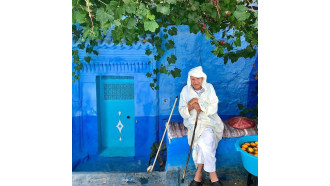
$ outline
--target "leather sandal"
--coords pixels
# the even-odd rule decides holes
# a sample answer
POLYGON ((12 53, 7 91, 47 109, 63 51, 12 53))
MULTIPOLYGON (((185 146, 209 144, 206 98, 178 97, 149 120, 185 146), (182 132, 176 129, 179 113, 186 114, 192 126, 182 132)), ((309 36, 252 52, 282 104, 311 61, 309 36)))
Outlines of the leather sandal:
POLYGON ((203 185, 203 181, 199 182, 198 182, 194 180, 190 183, 190 185, 188 186, 202 186, 203 185))
POLYGON ((210 186, 223 186, 223 185, 220 180, 219 180, 215 182, 211 182, 211 179, 210 182, 210 186))

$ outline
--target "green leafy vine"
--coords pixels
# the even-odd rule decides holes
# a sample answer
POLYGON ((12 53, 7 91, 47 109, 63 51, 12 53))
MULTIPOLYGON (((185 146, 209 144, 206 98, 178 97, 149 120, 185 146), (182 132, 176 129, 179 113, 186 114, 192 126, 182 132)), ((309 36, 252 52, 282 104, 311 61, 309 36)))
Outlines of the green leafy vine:
MULTIPOLYGON (((92 55, 98 55, 98 52, 93 48, 98 45, 97 39, 103 39, 110 29, 114 44, 119 45, 125 44, 130 46, 139 41, 151 43, 155 48, 155 50, 146 49, 145 54, 153 57, 147 64, 155 63, 163 57, 166 51, 174 50, 175 46, 175 41, 168 36, 177 36, 177 30, 176 26, 183 25, 188 25, 190 32, 196 34, 201 31, 215 48, 211 51, 215 56, 224 58, 224 65, 229 61, 233 63, 237 61, 240 57, 249 58, 253 57, 256 53, 258 42, 258 20, 257 3, 253 0, 144 0, 72 0, 72 35, 75 42, 79 41, 78 50, 72 50, 74 69, 72 73, 73 81, 80 78, 79 71, 83 69, 83 63, 89 63, 92 59, 92 55), (79 50, 85 50, 87 56, 82 59, 79 56, 79 50), (248 44, 246 47, 242 48, 241 44, 243 37, 248 44), (221 40, 214 36, 222 31, 221 40), (160 31, 162 31, 162 36, 159 35, 160 31), (146 39, 148 35, 152 38, 146 39)), ((151 88, 158 89, 156 74, 160 73, 170 75, 174 78, 182 76, 180 68, 168 68, 177 61, 177 56, 173 54, 166 58, 168 64, 154 65, 155 67, 151 73, 147 73, 146 76, 154 79, 150 84, 151 88)))

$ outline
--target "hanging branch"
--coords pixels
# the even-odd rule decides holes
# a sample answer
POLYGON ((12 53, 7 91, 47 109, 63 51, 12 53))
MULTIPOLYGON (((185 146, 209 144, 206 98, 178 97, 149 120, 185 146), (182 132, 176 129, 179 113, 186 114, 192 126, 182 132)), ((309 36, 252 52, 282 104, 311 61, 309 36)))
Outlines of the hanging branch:
POLYGON ((100 2, 107 6, 107 4, 100 0, 97 0, 100 2))
POLYGON ((89 1, 87 0, 85 0, 88 10, 89 15, 92 25, 92 32, 93 34, 94 23, 93 25, 92 16, 93 16, 90 9, 89 5, 89 1))
POLYGON ((220 19, 219 8, 221 12, 221 8, 220 8, 218 0, 212 0, 213 2, 214 7, 215 6, 217 10, 218 16, 220 19))

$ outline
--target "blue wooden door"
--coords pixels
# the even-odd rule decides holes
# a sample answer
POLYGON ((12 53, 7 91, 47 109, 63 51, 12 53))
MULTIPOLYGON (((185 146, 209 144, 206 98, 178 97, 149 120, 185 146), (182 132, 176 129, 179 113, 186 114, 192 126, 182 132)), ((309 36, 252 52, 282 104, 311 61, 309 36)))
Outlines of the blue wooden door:
POLYGON ((98 126, 99 148, 99 155, 107 157, 126 157, 135 155, 135 128, 134 124, 135 118, 134 113, 134 78, 129 76, 100 76, 97 81, 98 91, 98 126))

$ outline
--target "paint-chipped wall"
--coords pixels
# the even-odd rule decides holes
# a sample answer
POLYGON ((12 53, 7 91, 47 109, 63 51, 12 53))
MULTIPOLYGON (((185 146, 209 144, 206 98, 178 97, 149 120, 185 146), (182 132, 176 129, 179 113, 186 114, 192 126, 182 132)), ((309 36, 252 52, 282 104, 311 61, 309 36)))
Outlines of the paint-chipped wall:
MULTIPOLYGON (((177 62, 172 68, 176 67, 182 70, 181 77, 173 79, 172 77, 162 74, 160 77, 160 89, 159 93, 160 101, 160 115, 169 115, 171 109, 167 105, 173 105, 176 96, 180 94, 183 86, 187 85, 188 70, 197 66, 202 66, 203 70, 207 76, 207 82, 212 83, 219 99, 219 106, 218 113, 222 119, 227 119, 232 116, 239 115, 240 110, 238 109, 237 104, 241 104, 245 105, 254 106, 257 100, 255 95, 251 94, 258 82, 250 75, 253 70, 253 65, 256 61, 257 55, 251 59, 240 58, 234 63, 228 62, 225 66, 223 59, 217 57, 213 54, 211 52, 215 47, 210 44, 210 41, 205 39, 204 35, 199 32, 198 34, 190 34, 188 26, 179 26, 177 36, 169 37, 167 40, 173 39, 175 43, 175 47, 174 51, 165 52, 165 56, 161 60, 162 64, 167 65, 166 57, 170 56, 174 52, 177 56, 177 62), (171 103, 164 106, 164 101, 169 99, 171 103)), ((242 47, 246 47, 247 44, 242 37, 242 47)), ((221 33, 216 34, 216 38, 221 39, 221 33)), ((175 115, 179 115, 177 108, 173 114, 175 115)))
MULTIPOLYGON (((103 75, 128 76, 134 76, 135 115, 136 124, 135 129, 135 142, 136 156, 144 157, 148 158, 150 154, 150 148, 152 143, 157 140, 159 141, 164 131, 165 122, 168 118, 170 113, 176 96, 180 94, 182 88, 187 82, 187 75, 189 70, 194 67, 201 65, 208 76, 207 81, 213 84, 220 101, 218 113, 223 120, 239 114, 237 104, 253 106, 257 103, 257 96, 251 93, 257 84, 257 82, 252 74, 257 70, 251 66, 255 63, 257 56, 250 59, 241 58, 235 63, 223 64, 223 59, 215 57, 211 52, 214 48, 204 37, 201 33, 195 34, 190 34, 187 26, 178 26, 178 36, 169 37, 167 40, 172 39, 175 41, 175 49, 166 52, 159 63, 155 63, 151 66, 146 63, 154 57, 145 55, 145 49, 156 50, 153 46, 148 43, 139 42, 132 46, 117 46, 113 44, 110 34, 94 48, 99 52, 98 56, 92 55, 92 60, 90 64, 84 64, 84 68, 80 74, 81 79, 72 85, 72 141, 73 167, 86 157, 98 157, 97 112, 97 107, 96 76, 103 75), (148 84, 153 80, 145 76, 146 72, 151 72, 155 65, 167 64, 166 58, 174 53, 177 57, 177 62, 169 68, 177 67, 182 70, 181 77, 173 79, 172 76, 161 74, 159 76, 159 91, 152 90, 148 84)), ((176 106, 172 118, 174 120, 182 120, 176 106)), ((79 50, 79 54, 82 60, 86 55, 83 51, 79 50)), ((77 50, 78 43, 73 43, 73 49, 77 50)), ((246 44, 242 38, 242 46, 246 44)), ((220 38, 220 33, 215 36, 220 38)))

